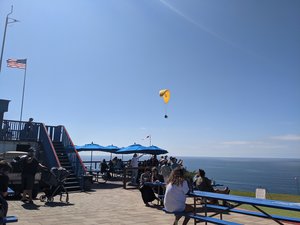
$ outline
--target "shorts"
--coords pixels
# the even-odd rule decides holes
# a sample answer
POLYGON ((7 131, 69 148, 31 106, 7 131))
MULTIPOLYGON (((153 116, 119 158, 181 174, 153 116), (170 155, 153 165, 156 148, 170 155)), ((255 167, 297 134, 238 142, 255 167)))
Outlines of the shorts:
POLYGON ((23 190, 32 190, 34 186, 35 176, 36 175, 27 174, 23 174, 22 177, 22 184, 23 190))

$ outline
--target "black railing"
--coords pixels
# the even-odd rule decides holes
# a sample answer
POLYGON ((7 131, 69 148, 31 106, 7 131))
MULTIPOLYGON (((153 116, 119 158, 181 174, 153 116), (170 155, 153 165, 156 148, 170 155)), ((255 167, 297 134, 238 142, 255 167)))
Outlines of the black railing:
POLYGON ((3 122, 0 126, 0 140, 7 141, 39 141, 40 139, 40 127, 41 123, 32 123, 32 125, 29 130, 29 128, 25 125, 29 122, 18 121, 8 120, 3 120, 3 122))
POLYGON ((52 142, 61 142, 66 150, 76 176, 80 177, 86 173, 84 165, 78 153, 75 148, 73 143, 69 135, 64 126, 46 126, 42 123, 32 123, 31 129, 29 130, 26 125, 29 122, 7 120, 3 120, 3 124, 0 124, 0 141, 27 141, 40 142, 44 150, 47 163, 49 167, 56 167, 61 165, 56 154, 56 152, 52 142))
POLYGON ((7 120, 4 120, 0 130, 0 140, 5 141, 18 141, 35 142, 39 142, 43 149, 45 156, 44 160, 49 168, 56 167, 60 166, 60 163, 57 157, 56 153, 49 135, 44 124, 42 123, 31 123, 30 127, 28 126, 28 122, 7 120))

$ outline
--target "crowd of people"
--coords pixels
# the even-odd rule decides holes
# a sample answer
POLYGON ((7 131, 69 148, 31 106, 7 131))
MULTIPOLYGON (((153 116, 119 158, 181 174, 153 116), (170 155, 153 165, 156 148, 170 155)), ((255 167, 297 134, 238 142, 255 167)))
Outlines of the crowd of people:
MULTIPOLYGON (((213 181, 206 177, 205 171, 203 169, 199 169, 193 178, 194 179, 190 179, 186 176, 186 172, 182 160, 178 160, 174 157, 162 156, 158 161, 155 155, 147 160, 137 163, 139 157, 135 154, 132 159, 130 166, 134 169, 132 175, 132 183, 136 183, 139 178, 139 188, 143 202, 148 208, 152 202, 156 200, 161 203, 158 194, 157 186, 145 185, 147 182, 152 184, 156 182, 160 182, 164 188, 162 191, 164 195, 163 205, 166 210, 170 212, 189 212, 193 211, 192 205, 186 204, 186 196, 190 190, 195 189, 202 191, 229 194, 230 191, 227 187, 222 189, 215 186, 213 181), (136 175, 138 172, 138 166, 142 172, 138 179, 136 175)), ((181 216, 176 216, 173 224, 177 225, 181 216)), ((187 225, 189 218, 184 218, 182 225, 187 225)), ((214 204, 218 204, 217 201, 212 200, 208 203, 214 204)))
MULTIPOLYGON (((170 212, 190 212, 194 208, 190 205, 186 204, 186 194, 192 189, 196 189, 203 191, 229 194, 229 188, 218 189, 214 186, 212 181, 206 177, 205 171, 203 169, 199 169, 193 179, 187 179, 182 159, 178 161, 175 157, 161 156, 159 160, 155 156, 143 161, 139 161, 142 155, 134 154, 131 160, 125 165, 122 160, 116 157, 107 162, 104 158, 100 166, 101 173, 108 173, 113 172, 118 169, 122 170, 125 166, 131 169, 131 180, 132 184, 138 184, 141 195, 144 205, 150 207, 154 199, 163 204, 165 209, 170 212), (159 182, 163 187, 161 191, 159 186, 144 185, 148 182, 152 183, 159 182), (160 191, 164 195, 163 202, 158 195, 160 191)), ((39 163, 34 156, 35 150, 34 148, 29 148, 27 156, 20 159, 20 165, 21 169, 23 190, 22 201, 30 203, 33 203, 32 194, 35 173, 40 169, 47 168, 39 163)), ((6 199, 9 179, 7 174, 12 168, 10 164, 4 161, 0 161, 0 204, 2 207, 0 211, 1 216, 6 216, 8 209, 6 199)), ((175 216, 174 224, 178 224, 180 216, 175 216)), ((189 219, 185 218, 182 224, 184 225, 188 223, 189 219)), ((217 204, 217 202, 209 202, 213 204, 217 204)))

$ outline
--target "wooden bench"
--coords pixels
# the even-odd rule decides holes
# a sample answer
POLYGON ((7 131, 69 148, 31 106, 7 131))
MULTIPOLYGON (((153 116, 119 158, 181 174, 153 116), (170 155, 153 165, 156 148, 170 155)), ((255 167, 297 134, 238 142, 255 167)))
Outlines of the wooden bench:
POLYGON ((5 223, 11 223, 18 222, 18 218, 15 216, 5 216, 7 217, 0 218, 0 224, 5 223))
POLYGON ((181 216, 190 218, 195 220, 195 223, 203 222, 207 222, 215 224, 224 225, 241 225, 241 224, 216 218, 192 213, 190 212, 169 212, 164 208, 163 207, 163 211, 168 214, 173 214, 175 216, 181 216))

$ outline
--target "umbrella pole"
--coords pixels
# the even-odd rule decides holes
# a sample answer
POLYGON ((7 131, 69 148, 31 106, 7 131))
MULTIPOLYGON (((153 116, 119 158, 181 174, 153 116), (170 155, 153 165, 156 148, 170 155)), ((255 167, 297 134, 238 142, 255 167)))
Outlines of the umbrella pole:
POLYGON ((93 155, 93 151, 91 151, 91 155, 90 164, 90 171, 92 171, 92 161, 93 155))

